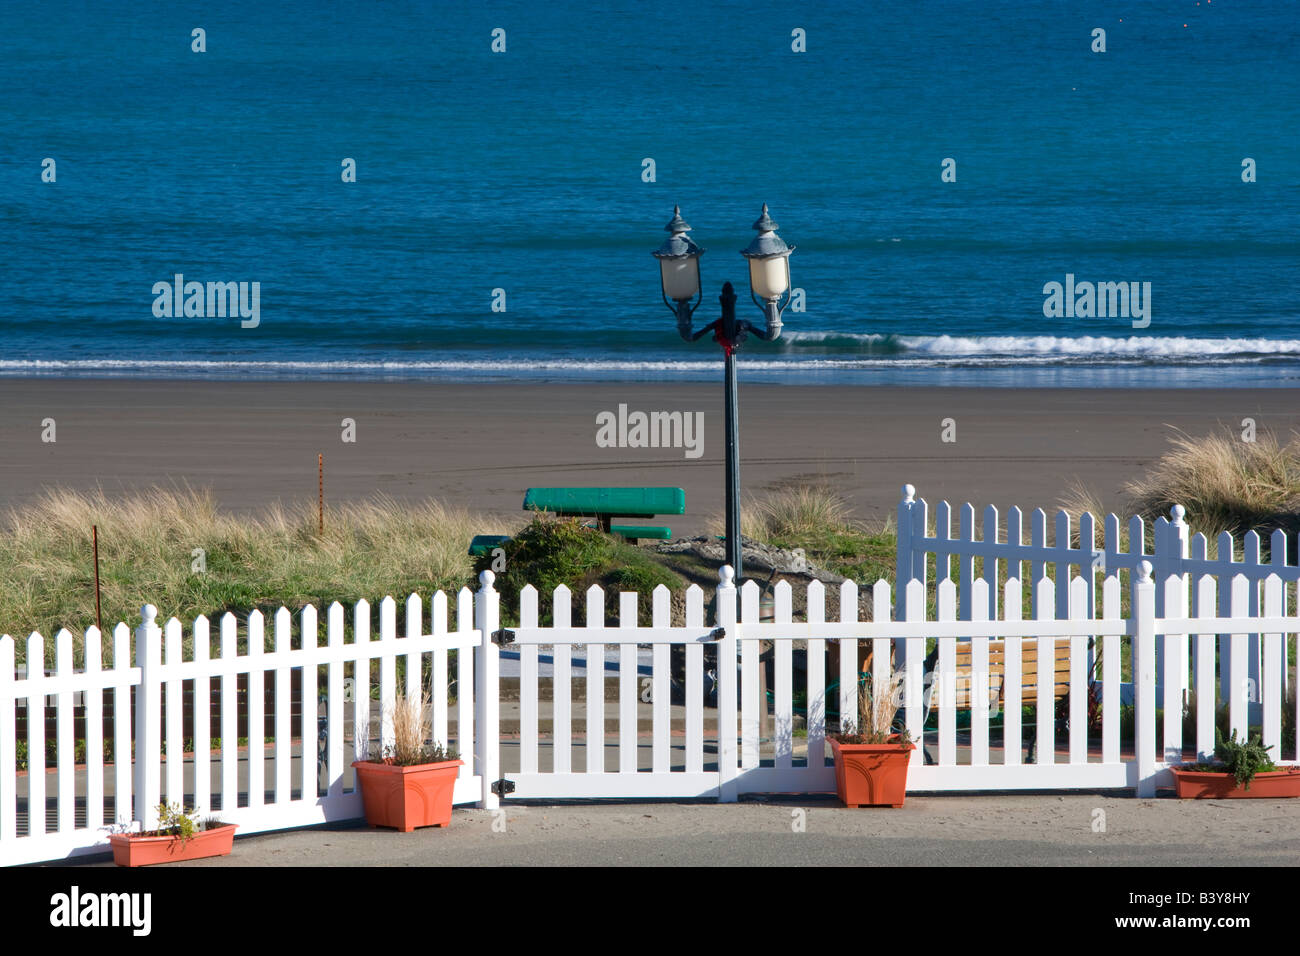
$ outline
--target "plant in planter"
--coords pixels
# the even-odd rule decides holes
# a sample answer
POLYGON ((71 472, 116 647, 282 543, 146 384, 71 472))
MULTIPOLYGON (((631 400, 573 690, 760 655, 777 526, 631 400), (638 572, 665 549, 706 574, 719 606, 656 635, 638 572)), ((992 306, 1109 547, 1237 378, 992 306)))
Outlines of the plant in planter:
POLYGON ((158 829, 144 832, 132 832, 129 825, 122 825, 109 835, 116 865, 131 867, 228 855, 232 852, 235 824, 226 824, 214 817, 199 821, 191 811, 187 812, 178 804, 170 805, 164 802, 158 805, 159 824, 158 829))
POLYGON ((1170 768, 1175 778, 1175 788, 1178 798, 1236 798, 1245 797, 1272 798, 1300 796, 1300 767, 1294 766, 1279 770, 1268 756, 1269 746, 1264 746, 1258 733, 1242 741, 1236 741, 1235 730, 1225 742, 1221 731, 1216 726, 1215 762, 1170 768))
POLYGON ((847 806, 854 807, 883 805, 897 808, 903 805, 906 787, 907 767, 915 747, 906 728, 895 728, 895 720, 900 704, 904 675, 900 670, 887 680, 863 679, 859 695, 859 717, 856 726, 850 721, 844 722, 840 733, 827 735, 834 757, 838 797, 847 806))
POLYGON ((386 747, 381 760, 354 761, 367 821, 371 826, 393 827, 404 832, 426 826, 449 826, 454 786, 463 762, 439 743, 428 740, 424 734, 430 708, 428 698, 409 698, 399 695, 391 711, 394 733, 394 743, 386 747))

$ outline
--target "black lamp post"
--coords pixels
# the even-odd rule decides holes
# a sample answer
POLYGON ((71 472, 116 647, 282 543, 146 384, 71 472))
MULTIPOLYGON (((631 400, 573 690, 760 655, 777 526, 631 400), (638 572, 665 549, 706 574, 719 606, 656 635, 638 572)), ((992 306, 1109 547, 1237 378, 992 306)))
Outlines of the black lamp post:
POLYGON ((685 234, 692 228, 681 218, 679 207, 675 207, 673 219, 664 227, 671 235, 654 254, 660 261, 663 300, 676 317, 679 333, 684 340, 693 342, 711 332, 724 351, 726 470, 726 561, 733 567, 737 583, 743 578, 740 523, 737 378, 735 352, 750 334, 768 342, 778 339, 782 328, 782 314, 790 300, 790 279, 788 257, 793 250, 775 233, 779 225, 769 218, 767 204, 763 205, 761 218, 752 226, 759 234, 742 253, 748 259, 751 297, 767 317, 765 330, 735 316, 736 295, 730 282, 724 282, 720 299, 722 317, 698 331, 692 331, 693 315, 702 298, 698 259, 704 251, 685 234))

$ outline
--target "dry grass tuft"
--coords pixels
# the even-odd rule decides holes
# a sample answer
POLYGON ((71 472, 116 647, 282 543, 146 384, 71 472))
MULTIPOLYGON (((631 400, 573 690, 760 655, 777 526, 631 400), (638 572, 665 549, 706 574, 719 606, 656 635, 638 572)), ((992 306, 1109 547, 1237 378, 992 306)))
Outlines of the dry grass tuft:
POLYGON ((1181 503, 1198 522, 1197 531, 1228 530, 1238 534, 1253 529, 1265 535, 1276 527, 1294 529, 1300 509, 1300 438, 1294 437, 1284 446, 1271 434, 1259 432, 1254 442, 1244 442, 1235 432, 1228 431, 1194 438, 1181 432, 1171 440, 1172 449, 1160 458, 1144 477, 1129 483, 1124 489, 1137 512, 1145 517, 1167 516, 1172 505, 1181 503))
MULTIPOLYGON (((1219 534, 1230 531, 1238 541, 1247 531, 1256 530, 1267 544, 1270 533, 1279 528, 1292 533, 1300 529, 1300 437, 1283 445, 1272 435, 1261 432, 1254 443, 1242 441, 1233 430, 1195 437, 1179 432, 1171 441, 1171 449, 1158 459, 1144 476, 1125 484, 1121 519, 1133 513, 1144 517, 1149 531, 1157 518, 1168 517, 1174 504, 1184 505, 1191 532, 1205 534, 1211 559, 1217 556, 1219 534)), ((1076 480, 1059 502, 1061 507, 1075 517, 1087 510, 1100 520, 1107 512, 1092 492, 1076 480)), ((1121 547, 1127 548, 1127 521, 1121 526, 1121 547)))
MULTIPOLYGON (((851 721, 847 722, 839 737, 850 743, 880 744, 888 742, 897 732, 894 727, 897 713, 901 706, 905 672, 898 670, 891 673, 890 677, 882 680, 873 675, 860 682, 858 700, 858 718, 856 724, 851 721)), ((902 742, 910 741, 910 734, 904 729, 900 735, 902 742)))
MULTIPOLYGON (((756 541, 771 542, 825 538, 857 529, 849 505, 836 491, 821 485, 800 485, 780 490, 762 499, 748 498, 741 508, 742 536, 756 541)), ((709 533, 725 534, 723 516, 714 516, 709 523, 709 533)))
POLYGON ((91 527, 98 524, 104 630, 122 621, 135 625, 142 604, 155 603, 164 619, 174 615, 187 622, 196 616, 327 603, 336 600, 347 603, 439 589, 454 590, 469 582, 472 564, 466 549, 473 534, 514 531, 512 521, 473 514, 432 501, 404 503, 386 497, 326 508, 324 536, 317 534, 316 502, 272 506, 246 517, 220 511, 211 491, 165 487, 122 497, 55 489, 0 518, 0 633, 23 635, 38 630, 50 644, 58 628, 69 627, 77 639, 95 621, 91 527))

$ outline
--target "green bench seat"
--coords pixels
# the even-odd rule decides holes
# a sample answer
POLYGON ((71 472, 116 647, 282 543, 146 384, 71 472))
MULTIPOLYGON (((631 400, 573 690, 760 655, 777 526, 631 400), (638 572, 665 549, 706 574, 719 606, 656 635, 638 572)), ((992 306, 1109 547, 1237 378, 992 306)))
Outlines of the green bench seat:
POLYGON ((624 525, 612 525, 610 531, 634 542, 639 539, 669 540, 672 535, 671 529, 667 527, 624 525))
POLYGON ((501 546, 511 539, 506 535, 476 535, 472 540, 468 551, 469 555, 477 557, 488 554, 495 548, 501 546))
POLYGON ((566 517, 595 518, 604 532, 617 534, 634 541, 642 538, 667 539, 671 537, 671 528, 612 524, 616 518, 652 518, 660 515, 685 514, 685 497, 683 489, 670 487, 562 487, 558 488, 528 488, 523 503, 524 510, 549 512, 566 517))

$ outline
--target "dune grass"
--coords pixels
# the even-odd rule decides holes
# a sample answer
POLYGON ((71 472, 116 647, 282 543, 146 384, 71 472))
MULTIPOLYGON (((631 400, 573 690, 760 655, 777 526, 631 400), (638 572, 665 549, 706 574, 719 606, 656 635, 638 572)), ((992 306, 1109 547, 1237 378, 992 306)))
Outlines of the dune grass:
POLYGON ((210 491, 159 488, 123 498, 56 490, 0 519, 0 632, 17 636, 19 659, 25 654, 25 635, 38 630, 46 639, 47 662, 53 659, 53 636, 63 626, 73 632, 78 649, 83 630, 95 623, 91 525, 98 525, 103 623, 107 632, 120 620, 136 626, 142 603, 156 604, 162 618, 176 616, 188 624, 196 615, 298 607, 405 595, 439 588, 453 590, 471 581, 467 543, 475 533, 512 530, 501 521, 446 507, 435 501, 407 504, 384 498, 327 508, 324 535, 318 535, 315 502, 271 507, 247 517, 220 512, 210 491))
MULTIPOLYGON (((1258 432, 1255 442, 1245 442, 1235 431, 1225 430, 1194 438, 1180 431, 1170 438, 1170 448, 1141 477, 1124 484, 1121 517, 1136 513, 1145 519, 1149 536, 1155 519, 1168 516, 1175 503, 1184 506, 1191 532, 1205 534, 1211 559, 1217 557, 1217 537, 1224 531, 1234 534, 1240 558, 1241 537, 1252 529, 1261 536, 1266 556, 1271 532, 1279 528, 1291 534, 1300 531, 1300 435, 1283 444, 1269 432, 1258 432)), ((1107 513, 1091 490, 1075 481, 1059 504, 1074 516, 1088 510, 1100 519, 1107 513)), ((1127 549, 1127 522, 1121 526, 1121 546, 1127 549)))
POLYGON ((1291 532, 1300 528, 1300 435, 1283 444, 1274 435, 1261 431, 1254 442, 1246 442, 1235 432, 1225 431, 1194 438, 1180 432, 1170 440, 1172 447, 1140 478, 1127 484, 1124 489, 1135 512, 1145 517, 1168 516, 1171 505, 1183 504, 1195 529, 1207 533, 1227 530, 1239 535, 1254 529, 1265 538, 1277 527, 1291 532))
MULTIPOLYGON (((852 518, 852 510, 840 494, 826 485, 789 486, 762 498, 748 498, 741 505, 742 537, 785 549, 802 548, 814 564, 869 586, 882 577, 891 581, 894 574, 896 535, 889 522, 878 528, 872 528, 852 518)), ((716 515, 709 524, 710 533, 724 534, 724 518, 716 515)))

